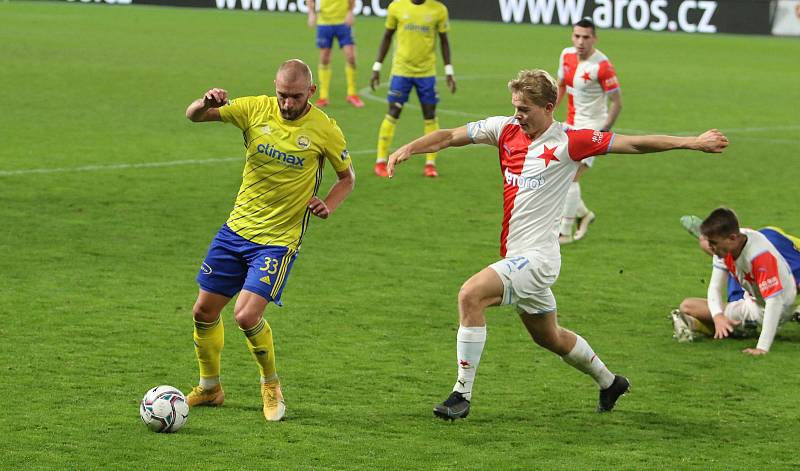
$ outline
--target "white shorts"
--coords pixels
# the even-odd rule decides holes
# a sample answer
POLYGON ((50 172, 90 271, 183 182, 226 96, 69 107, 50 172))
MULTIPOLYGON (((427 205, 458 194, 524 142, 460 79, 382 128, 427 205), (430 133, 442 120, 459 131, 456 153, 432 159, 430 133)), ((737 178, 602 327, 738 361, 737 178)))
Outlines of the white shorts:
POLYGON ((539 252, 530 252, 518 256, 508 257, 489 265, 500 277, 504 286, 503 305, 516 304, 518 312, 532 314, 546 314, 556 311, 556 301, 550 288, 555 282, 560 272, 560 258, 546 257, 539 252))
POLYGON ((583 160, 582 158, 581 163, 586 165, 591 168, 593 165, 596 157, 589 157, 584 159, 583 160))
MULTIPOLYGON (((742 322, 742 324, 757 323, 759 326, 763 324, 764 309, 753 300, 754 299, 747 295, 742 299, 730 302, 726 305, 723 313, 729 319, 742 322)), ((794 306, 790 305, 785 305, 780 320, 781 324, 790 318, 794 310, 794 306)))
POLYGON ((750 297, 746 297, 736 301, 729 302, 724 309, 724 314, 728 319, 741 322, 744 324, 754 322, 760 325, 763 323, 763 317, 764 313, 762 308, 754 301, 750 297))

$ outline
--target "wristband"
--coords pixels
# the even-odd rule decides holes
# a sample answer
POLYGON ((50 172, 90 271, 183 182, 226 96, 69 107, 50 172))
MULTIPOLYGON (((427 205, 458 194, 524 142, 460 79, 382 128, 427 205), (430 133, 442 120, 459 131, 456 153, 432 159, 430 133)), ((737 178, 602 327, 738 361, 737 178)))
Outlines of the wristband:
POLYGON ((375 72, 380 72, 382 67, 382 64, 383 63, 375 61, 372 67, 372 71, 375 72))
POLYGON ((451 76, 455 75, 454 74, 454 69, 452 65, 450 64, 446 64, 444 67, 445 74, 451 76))

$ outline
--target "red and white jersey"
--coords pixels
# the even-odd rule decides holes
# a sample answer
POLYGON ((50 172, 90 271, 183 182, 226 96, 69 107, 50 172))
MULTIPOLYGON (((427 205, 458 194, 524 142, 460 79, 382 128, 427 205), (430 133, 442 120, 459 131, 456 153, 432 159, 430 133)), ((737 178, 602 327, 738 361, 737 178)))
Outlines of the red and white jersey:
POLYGON ((797 293, 793 274, 789 265, 773 244, 760 232, 743 228, 739 231, 747 236, 747 241, 738 258, 734 259, 730 253, 723 259, 714 255, 713 260, 714 269, 725 270, 731 273, 737 280, 742 287, 757 303, 763 307, 766 299, 778 296, 785 305, 793 304, 797 293))
POLYGON ((514 117, 491 117, 467 124, 467 132, 473 142, 493 145, 498 148, 501 173, 504 181, 503 200, 504 213, 500 241, 500 252, 502 257, 513 256, 533 250, 538 250, 559 257, 558 228, 567 192, 582 159, 608 153, 615 134, 585 129, 571 130, 564 123, 554 122, 537 140, 531 140, 523 130, 514 117))
POLYGON ((620 86, 615 70, 607 57, 600 51, 595 49, 594 53, 586 60, 580 61, 575 48, 571 47, 563 49, 559 60, 558 75, 559 82, 566 85, 568 111, 566 123, 577 128, 600 129, 605 123, 607 116, 606 93, 618 90, 620 86))

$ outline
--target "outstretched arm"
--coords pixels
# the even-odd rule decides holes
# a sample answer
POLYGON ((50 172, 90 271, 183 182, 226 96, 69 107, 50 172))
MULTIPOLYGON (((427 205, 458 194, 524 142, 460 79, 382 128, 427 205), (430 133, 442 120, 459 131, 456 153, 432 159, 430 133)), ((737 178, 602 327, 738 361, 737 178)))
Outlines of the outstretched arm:
POLYGON ((449 147, 458 147, 473 143, 468 134, 466 125, 461 127, 452 129, 441 129, 421 137, 401 147, 391 154, 388 160, 387 167, 387 172, 390 178, 393 177, 395 165, 401 163, 416 154, 436 152, 449 147))
POLYGON ((214 88, 207 91, 203 97, 192 102, 187 108, 186 113, 186 117, 193 122, 218 121, 222 121, 217 107, 218 108, 228 103, 228 94, 226 90, 218 88, 214 88))
POLYGON ((698 136, 692 137, 682 137, 662 135, 630 136, 616 134, 608 153, 627 154, 639 154, 659 152, 676 149, 684 149, 695 150, 710 153, 720 153, 728 146, 729 142, 726 136, 716 129, 712 129, 698 136))

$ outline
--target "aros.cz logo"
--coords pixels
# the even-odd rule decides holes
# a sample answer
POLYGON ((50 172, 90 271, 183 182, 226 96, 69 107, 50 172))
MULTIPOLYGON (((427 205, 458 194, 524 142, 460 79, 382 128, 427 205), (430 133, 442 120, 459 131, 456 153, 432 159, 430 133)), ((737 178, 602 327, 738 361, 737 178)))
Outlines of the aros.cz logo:
POLYGON ((527 16, 531 24, 553 24, 572 25, 584 17, 590 17, 598 28, 619 28, 628 27, 635 30, 670 31, 709 33, 716 33, 717 27, 711 22, 720 2, 704 0, 498 0, 502 22, 522 23, 527 16))

